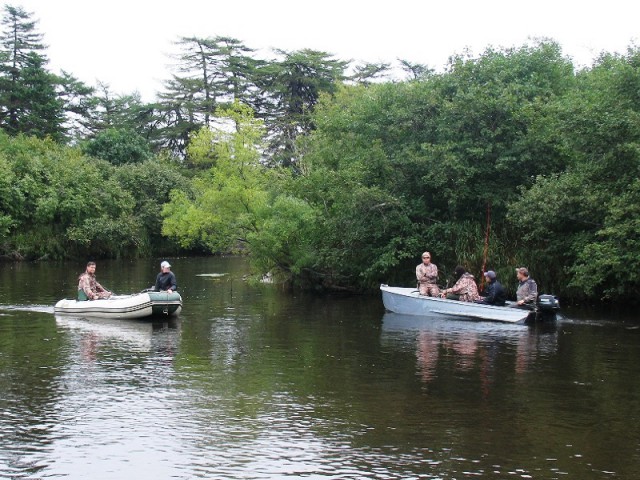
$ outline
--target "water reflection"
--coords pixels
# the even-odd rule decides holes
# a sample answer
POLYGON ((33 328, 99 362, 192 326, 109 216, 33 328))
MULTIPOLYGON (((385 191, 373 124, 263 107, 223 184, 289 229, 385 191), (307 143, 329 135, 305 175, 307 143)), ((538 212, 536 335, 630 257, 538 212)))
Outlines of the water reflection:
POLYGON ((496 370, 499 361, 503 363, 505 358, 513 358, 513 371, 519 375, 524 373, 534 365, 537 358, 552 356, 558 347, 558 332, 555 324, 525 326, 509 324, 455 320, 439 316, 412 316, 386 312, 383 317, 382 323, 383 341, 389 344, 415 345, 416 365, 417 374, 426 385, 437 379, 439 367, 448 375, 453 371, 460 373, 476 372, 481 381, 483 395, 488 395, 490 386, 496 377, 496 370))
MULTIPOLYGON (((545 327, 384 315, 379 297, 295 295, 272 286, 255 288, 241 280, 248 270, 244 259, 181 259, 175 262, 186 306, 177 321, 158 323, 144 321, 57 317, 41 306, 49 305, 75 287, 75 269, 43 264, 0 274, 0 304, 12 306, 0 318, 0 478, 144 479, 173 478, 260 479, 270 478, 351 479, 460 478, 635 478, 640 460, 640 386, 632 380, 640 375, 640 328, 615 323, 564 321, 545 327), (69 270, 67 286, 54 282, 27 283, 33 277, 49 279, 69 270)), ((144 286, 155 274, 157 263, 143 260, 131 263, 114 261, 103 267, 105 284, 124 292, 144 286)))

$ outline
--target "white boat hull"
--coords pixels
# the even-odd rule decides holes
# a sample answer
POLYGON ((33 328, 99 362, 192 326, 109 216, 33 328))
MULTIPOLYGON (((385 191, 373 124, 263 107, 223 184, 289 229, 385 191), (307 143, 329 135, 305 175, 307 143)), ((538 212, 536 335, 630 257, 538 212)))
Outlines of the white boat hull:
POLYGON ((386 285, 381 285, 383 303, 386 310, 400 314, 425 316, 437 314, 460 318, 465 318, 512 323, 524 323, 532 311, 516 308, 495 306, 452 300, 423 296, 414 288, 391 287, 386 285))
POLYGON ((151 316, 153 312, 153 303, 148 293, 141 293, 133 295, 113 296, 108 299, 85 301, 79 301, 71 299, 64 299, 57 302, 54 307, 54 314, 67 314, 79 316, 85 316, 105 318, 114 318, 123 319, 142 318, 151 316))

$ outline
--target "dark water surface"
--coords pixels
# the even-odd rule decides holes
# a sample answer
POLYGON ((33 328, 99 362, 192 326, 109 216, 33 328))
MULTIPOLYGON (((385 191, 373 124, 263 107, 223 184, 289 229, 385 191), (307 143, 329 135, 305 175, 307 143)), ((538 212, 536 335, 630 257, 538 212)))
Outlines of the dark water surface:
MULTIPOLYGON (((251 287, 242 279, 248 270, 242 258, 171 260, 186 304, 179 319, 165 322, 97 320, 54 316, 52 306, 61 297, 72 296, 82 265, 66 263, 0 264, 0 479, 264 479, 287 478, 332 479, 611 479, 640 479, 640 320, 611 313, 603 319, 588 311, 569 312, 553 326, 534 327, 407 317, 384 313, 380 297, 321 297, 288 293, 272 286, 251 287)), ((97 276, 103 285, 119 293, 138 291, 152 284, 160 260, 98 262, 97 276)))

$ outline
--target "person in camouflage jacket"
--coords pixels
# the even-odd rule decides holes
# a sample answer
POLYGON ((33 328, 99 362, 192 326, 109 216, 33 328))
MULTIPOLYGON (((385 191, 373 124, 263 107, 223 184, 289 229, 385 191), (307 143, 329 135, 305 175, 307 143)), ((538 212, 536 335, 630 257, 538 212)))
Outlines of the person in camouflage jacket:
POLYGON ((436 265, 431 262, 431 256, 429 252, 423 252, 422 257, 423 262, 416 267, 416 276, 420 295, 431 296, 439 296, 439 288, 437 285, 438 269, 436 265))
POLYGON ((476 283, 472 274, 466 272, 465 268, 461 266, 457 266, 455 270, 455 275, 458 279, 452 288, 442 290, 441 297, 444 298, 455 299, 466 302, 474 302, 480 298, 480 297, 476 283))
POLYGON ((95 262, 87 262, 86 270, 78 279, 78 300, 92 300, 109 298, 111 296, 111 292, 107 290, 98 283, 95 276, 96 265, 95 262))

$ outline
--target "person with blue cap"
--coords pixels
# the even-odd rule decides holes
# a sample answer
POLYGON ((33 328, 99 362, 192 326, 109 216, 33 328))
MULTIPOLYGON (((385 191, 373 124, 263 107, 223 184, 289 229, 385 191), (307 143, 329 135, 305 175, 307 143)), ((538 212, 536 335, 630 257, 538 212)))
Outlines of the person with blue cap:
POLYGON ((487 282, 487 287, 485 291, 486 295, 477 300, 477 303, 480 303, 497 306, 504 306, 506 302, 506 293, 502 285, 497 279, 497 275, 492 269, 484 273, 484 276, 487 282))
POLYGON ((176 278, 174 273, 170 271, 171 266, 167 260, 161 262, 161 272, 157 275, 155 284, 154 289, 156 291, 165 291, 169 293, 175 292, 177 289, 177 283, 176 278))

